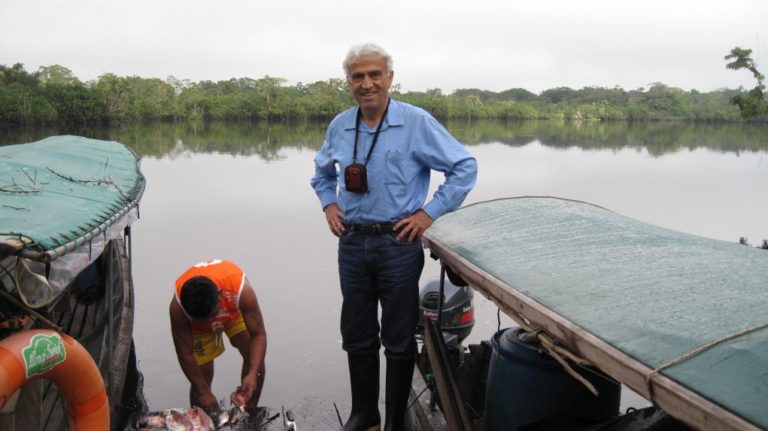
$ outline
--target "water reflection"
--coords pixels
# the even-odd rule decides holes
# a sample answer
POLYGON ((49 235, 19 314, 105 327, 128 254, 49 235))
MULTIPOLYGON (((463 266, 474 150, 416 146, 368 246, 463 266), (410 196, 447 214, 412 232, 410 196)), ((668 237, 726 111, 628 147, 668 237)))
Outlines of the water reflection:
MULTIPOLYGON (((755 125, 731 124, 656 122, 644 123, 610 122, 532 121, 517 122, 489 121, 463 122, 454 120, 445 125, 461 143, 472 146, 495 142, 518 148, 537 141, 546 147, 561 148, 578 148, 590 150, 646 149, 651 156, 658 157, 685 149, 691 150, 702 148, 720 152, 768 152, 768 128, 755 125)), ((213 122, 209 123, 159 123, 151 125, 139 125, 101 129, 44 129, 0 131, 0 145, 35 141, 55 134, 73 134, 100 139, 116 140, 130 146, 142 157, 172 157, 186 152, 199 153, 221 153, 237 155, 257 155, 266 161, 280 159, 282 149, 318 149, 323 141, 326 123, 316 122, 213 122)))

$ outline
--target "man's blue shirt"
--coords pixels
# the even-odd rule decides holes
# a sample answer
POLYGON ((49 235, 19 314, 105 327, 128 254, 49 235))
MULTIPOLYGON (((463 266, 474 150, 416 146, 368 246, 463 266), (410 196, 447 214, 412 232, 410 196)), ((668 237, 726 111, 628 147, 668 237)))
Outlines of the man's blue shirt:
MULTIPOLYGON (((346 223, 374 223, 395 222, 407 217, 422 208, 434 220, 446 213, 457 209, 475 184, 477 173, 477 164, 475 159, 442 125, 423 109, 391 99, 387 115, 383 120, 379 137, 366 167, 369 192, 365 194, 348 192, 340 175, 348 165, 352 164, 357 106, 336 116, 329 124, 324 143, 315 158, 315 175, 310 182, 319 198, 323 208, 332 203, 337 203, 344 214, 346 223), (432 199, 424 205, 428 193, 431 169, 445 174, 445 182, 439 186, 432 199)), ((369 127, 361 120, 357 147, 357 163, 364 164, 377 126, 369 127)))

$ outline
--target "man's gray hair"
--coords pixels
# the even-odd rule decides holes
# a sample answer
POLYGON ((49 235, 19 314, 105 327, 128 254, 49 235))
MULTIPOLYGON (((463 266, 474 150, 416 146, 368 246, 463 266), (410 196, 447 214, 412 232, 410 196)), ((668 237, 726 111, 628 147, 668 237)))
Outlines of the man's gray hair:
POLYGON ((388 75, 392 72, 393 60, 386 50, 380 46, 372 43, 364 43, 366 44, 355 45, 350 48, 343 63, 343 67, 346 75, 349 76, 351 66, 360 59, 367 56, 377 56, 385 60, 387 70, 386 71, 388 75))

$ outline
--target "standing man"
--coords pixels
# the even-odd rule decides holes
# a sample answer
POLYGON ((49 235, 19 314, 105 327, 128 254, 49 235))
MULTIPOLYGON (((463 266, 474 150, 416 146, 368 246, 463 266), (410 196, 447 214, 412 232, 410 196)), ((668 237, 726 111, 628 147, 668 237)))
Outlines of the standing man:
POLYGON ((241 374, 242 383, 236 392, 252 412, 256 408, 265 379, 265 359, 267 340, 263 319, 255 293, 242 269, 230 261, 214 259, 196 264, 183 273, 176 281, 176 289, 169 308, 172 336, 178 360, 183 372, 191 384, 190 393, 190 403, 212 413, 219 410, 218 402, 211 389, 214 372, 214 359, 224 352, 222 333, 226 333, 232 345, 238 349, 243 359, 241 374))
POLYGON ((341 319, 343 349, 347 352, 352 394, 352 412, 343 430, 379 430, 379 348, 383 343, 386 359, 385 430, 402 430, 416 354, 415 328, 418 320, 418 284, 424 261, 424 252, 419 239, 435 219, 458 208, 475 183, 477 172, 476 160, 432 116, 422 109, 389 98, 388 92, 393 80, 392 59, 384 49, 374 44, 364 44, 350 48, 343 65, 349 86, 358 105, 336 116, 329 125, 324 143, 315 158, 315 175, 310 182, 320 200, 330 231, 339 238, 338 258, 341 289, 343 300, 341 319), (432 169, 444 173, 445 181, 425 206, 432 169), (378 302, 382 307, 381 326, 378 319, 378 302))

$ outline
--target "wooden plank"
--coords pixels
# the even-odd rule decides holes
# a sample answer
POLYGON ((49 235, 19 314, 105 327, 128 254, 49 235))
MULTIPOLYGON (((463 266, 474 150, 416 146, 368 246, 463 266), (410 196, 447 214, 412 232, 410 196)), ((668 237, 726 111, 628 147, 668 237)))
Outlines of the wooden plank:
POLYGON ((111 274, 117 272, 120 283, 117 287, 122 288, 122 303, 117 340, 113 355, 109 379, 110 385, 108 386, 112 417, 117 418, 118 402, 121 398, 125 382, 127 366, 129 360, 132 343, 132 336, 134 317, 133 281, 128 258, 125 249, 123 240, 115 240, 109 247, 111 253, 119 256, 117 263, 120 267, 107 272, 111 274))
POLYGON ((447 359, 447 355, 441 332, 436 327, 435 321, 426 318, 424 343, 431 367, 434 374, 440 397, 442 409, 447 421, 449 430, 454 431, 470 431, 471 427, 462 398, 447 359))
POLYGON ((649 400, 653 391, 652 401, 673 416, 696 428, 706 430, 761 430, 754 425, 667 378, 657 374, 648 382, 653 370, 620 351, 537 302, 479 268, 432 236, 427 231, 423 238, 424 243, 447 264, 473 287, 489 299, 514 320, 542 330, 574 353, 590 361, 604 372, 649 400))
POLYGON ((43 381, 34 381, 24 385, 15 411, 17 412, 23 412, 26 414, 15 414, 15 429, 19 431, 34 430, 39 430, 43 429, 43 417, 41 407, 42 392, 47 382, 43 381))
POLYGON ((409 404, 411 407, 408 411, 409 425, 412 431, 444 431, 448 429, 445 420, 445 416, 431 406, 431 400, 433 396, 433 392, 429 388, 417 366, 417 370, 414 374, 411 393, 409 397, 409 404))

